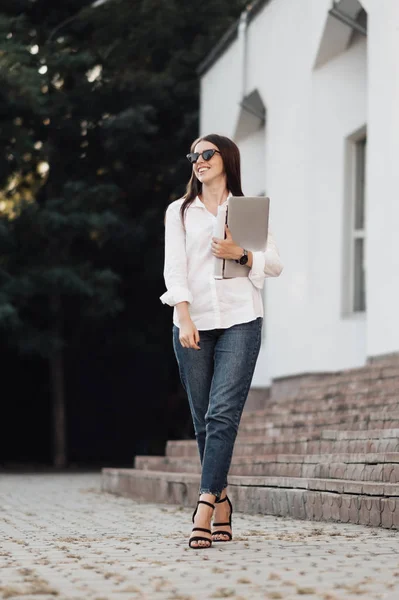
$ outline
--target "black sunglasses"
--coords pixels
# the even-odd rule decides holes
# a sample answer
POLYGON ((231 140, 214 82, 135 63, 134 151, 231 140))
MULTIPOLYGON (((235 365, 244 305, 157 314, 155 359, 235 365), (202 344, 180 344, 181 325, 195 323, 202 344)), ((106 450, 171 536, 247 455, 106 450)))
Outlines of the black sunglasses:
POLYGON ((186 157, 189 161, 192 164, 196 163, 199 157, 202 156, 205 161, 209 161, 214 155, 216 153, 220 153, 218 150, 214 149, 209 149, 205 150, 201 153, 195 152, 187 154, 186 157))

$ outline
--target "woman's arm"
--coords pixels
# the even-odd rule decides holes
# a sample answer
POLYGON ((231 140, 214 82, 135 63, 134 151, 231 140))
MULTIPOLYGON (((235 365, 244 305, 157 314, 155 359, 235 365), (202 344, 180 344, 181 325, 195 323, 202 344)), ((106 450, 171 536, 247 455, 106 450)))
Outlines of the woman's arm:
MULTIPOLYGON (((283 267, 273 236, 269 229, 266 251, 261 251, 253 252, 248 249, 248 261, 246 265, 250 270, 248 277, 255 287, 262 289, 264 284, 265 277, 278 277, 282 271, 283 267)), ((242 255, 244 249, 235 243, 229 230, 226 225, 226 238, 223 240, 216 238, 212 238, 212 252, 215 257, 233 260, 238 260, 242 255)))
POLYGON ((199 341, 200 343, 200 336, 197 328, 194 324, 191 318, 189 311, 189 306, 188 302, 179 302, 176 306, 179 322, 179 340, 182 346, 186 348, 192 348, 196 350, 200 350, 199 341))
POLYGON ((192 303, 193 297, 188 287, 187 274, 187 262, 185 238, 185 233, 180 214, 180 207, 179 203, 173 203, 168 208, 166 212, 165 225, 165 253, 164 276, 167 290, 160 298, 163 303, 176 307, 179 323, 179 340, 182 346, 186 348, 192 348, 196 350, 200 350, 199 344, 200 338, 198 330, 192 321, 189 310, 189 304, 192 303))
POLYGON ((283 265, 273 236, 269 229, 267 244, 265 252, 252 252, 252 262, 251 269, 249 273, 249 278, 255 287, 262 289, 264 284, 265 277, 278 277, 281 273, 283 269, 283 265))
POLYGON ((164 277, 167 290, 160 298, 162 303, 174 306, 182 302, 191 303, 193 298, 188 286, 187 275, 187 263, 184 226, 181 221, 180 212, 180 202, 170 204, 166 212, 165 223, 165 250, 164 277))

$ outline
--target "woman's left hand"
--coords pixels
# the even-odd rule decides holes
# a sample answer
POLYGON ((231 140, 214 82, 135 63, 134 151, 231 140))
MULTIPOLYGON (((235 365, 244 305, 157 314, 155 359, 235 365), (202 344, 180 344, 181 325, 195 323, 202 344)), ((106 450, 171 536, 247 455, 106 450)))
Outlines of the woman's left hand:
POLYGON ((223 259, 227 259, 238 260, 242 255, 243 251, 241 247, 236 244, 233 239, 230 231, 227 225, 225 227, 226 234, 226 238, 224 240, 217 238, 213 237, 211 247, 212 253, 215 257, 223 259))

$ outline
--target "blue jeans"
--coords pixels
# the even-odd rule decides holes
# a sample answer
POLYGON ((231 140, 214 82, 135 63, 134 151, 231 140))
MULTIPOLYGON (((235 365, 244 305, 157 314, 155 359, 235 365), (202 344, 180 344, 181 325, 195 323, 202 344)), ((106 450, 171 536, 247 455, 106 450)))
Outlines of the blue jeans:
POLYGON ((230 328, 200 331, 200 350, 182 347, 179 340, 179 328, 173 326, 173 345, 179 368, 181 382, 187 393, 202 467, 200 494, 209 493, 219 497, 222 491, 227 485, 227 477, 231 462, 234 445, 242 412, 247 398, 261 344, 261 332, 263 319, 260 317, 250 322, 235 325, 230 328))

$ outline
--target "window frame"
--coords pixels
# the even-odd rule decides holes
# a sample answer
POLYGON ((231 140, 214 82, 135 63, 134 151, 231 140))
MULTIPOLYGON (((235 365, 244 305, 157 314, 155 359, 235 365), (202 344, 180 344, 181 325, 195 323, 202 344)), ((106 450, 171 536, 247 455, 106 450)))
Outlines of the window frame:
POLYGON ((367 310, 366 267, 366 244, 367 234, 366 211, 367 194, 366 185, 367 157, 367 128, 364 126, 347 138, 346 156, 347 178, 344 216, 345 222, 344 250, 343 255, 344 264, 343 275, 343 288, 344 292, 343 305, 343 315, 351 317, 364 316, 367 310), (356 263, 356 246, 361 239, 362 249, 362 273, 359 278, 358 267, 356 263), (359 303, 356 299, 360 291, 356 288, 363 279, 363 293, 359 303))

